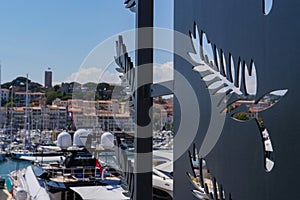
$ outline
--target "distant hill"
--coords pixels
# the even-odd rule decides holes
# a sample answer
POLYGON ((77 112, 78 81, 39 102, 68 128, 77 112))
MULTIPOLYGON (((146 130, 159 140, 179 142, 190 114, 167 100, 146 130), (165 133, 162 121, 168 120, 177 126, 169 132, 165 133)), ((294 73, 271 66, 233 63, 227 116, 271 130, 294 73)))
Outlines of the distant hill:
MULTIPOLYGON (((51 104, 54 99, 59 98, 63 100, 67 100, 73 98, 83 99, 90 100, 108 100, 112 98, 112 94, 116 98, 123 94, 124 87, 115 84, 101 83, 95 83, 91 82, 82 84, 76 82, 64 83, 56 85, 52 88, 46 89, 41 84, 32 81, 28 78, 28 88, 29 92, 40 92, 45 93, 46 97, 46 101, 48 105, 51 104)), ((8 89, 12 86, 14 87, 13 92, 26 92, 26 77, 18 77, 10 82, 3 83, 1 87, 8 89)), ((17 100, 13 100, 16 101, 17 104, 17 100)), ((2 102, 4 104, 6 103, 2 102)))
MULTIPOLYGON (((26 90, 26 77, 17 77, 17 78, 13 80, 10 82, 3 83, 1 86, 3 88, 9 89, 12 86, 14 86, 14 91, 17 92, 25 92, 26 90)), ((30 92, 45 92, 45 88, 40 84, 36 82, 32 82, 29 78, 28 81, 28 88, 30 92)))

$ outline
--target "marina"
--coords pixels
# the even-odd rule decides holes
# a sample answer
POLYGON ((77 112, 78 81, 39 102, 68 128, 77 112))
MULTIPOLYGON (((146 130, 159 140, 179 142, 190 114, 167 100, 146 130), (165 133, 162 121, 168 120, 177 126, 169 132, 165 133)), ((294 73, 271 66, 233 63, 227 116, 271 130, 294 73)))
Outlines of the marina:
MULTIPOLYGON (((25 138, 20 138, 20 143, 8 144, 7 148, 3 149, 4 157, 0 164, 0 172, 3 183, 3 187, 0 194, 1 199, 13 199, 17 200, 38 199, 47 200, 72 199, 93 199, 94 196, 98 200, 130 199, 129 189, 132 183, 126 170, 124 167, 125 157, 133 167, 134 161, 133 155, 134 147, 130 138, 119 137, 124 135, 119 133, 115 135, 109 132, 103 132, 99 138, 93 138, 91 131, 80 129, 73 133, 73 138, 68 132, 64 131, 57 135, 56 145, 47 146, 39 144, 35 144, 30 147, 25 147, 21 141, 25 138), (31 149, 35 146, 35 152, 31 149), (97 197, 101 194, 101 198, 97 197)), ((154 200, 166 199, 171 200, 173 196, 173 167, 172 160, 173 154, 172 131, 163 131, 156 133, 152 143, 155 148, 153 155, 153 178, 154 200)))
POLYGON ((42 1, 27 0, 23 1, 1 1, 0 22, 1 26, 0 41, 0 200, 265 200, 300 199, 299 187, 300 169, 300 137, 298 123, 300 115, 299 101, 300 97, 299 86, 300 24, 297 16, 300 15, 300 1, 252 0, 208 0, 140 0, 42 1))

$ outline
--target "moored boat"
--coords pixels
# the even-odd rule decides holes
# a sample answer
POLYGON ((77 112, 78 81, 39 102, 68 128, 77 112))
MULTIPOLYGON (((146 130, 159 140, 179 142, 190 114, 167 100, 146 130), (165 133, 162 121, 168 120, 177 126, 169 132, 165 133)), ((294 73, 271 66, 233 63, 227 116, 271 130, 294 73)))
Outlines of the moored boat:
POLYGON ((69 151, 64 162, 53 162, 48 164, 38 165, 31 165, 21 170, 14 172, 11 176, 14 182, 14 188, 19 188, 20 191, 26 191, 27 197, 34 199, 50 200, 71 199, 79 200, 84 199, 90 199, 91 195, 95 197, 94 199, 101 199, 105 200, 114 199, 130 199, 124 195, 126 191, 119 186, 123 183, 119 177, 115 176, 110 173, 108 168, 103 168, 99 163, 97 159, 92 156, 89 152, 83 149, 69 151))

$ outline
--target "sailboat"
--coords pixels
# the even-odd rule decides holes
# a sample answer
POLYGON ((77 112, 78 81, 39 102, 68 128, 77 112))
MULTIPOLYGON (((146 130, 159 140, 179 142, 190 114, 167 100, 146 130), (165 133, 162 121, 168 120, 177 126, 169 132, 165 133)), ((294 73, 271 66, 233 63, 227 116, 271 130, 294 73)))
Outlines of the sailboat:
MULTIPOLYGON (((2 106, 2 88, 1 86, 2 82, 1 78, 2 74, 2 67, 0 62, 0 121, 1 137, 2 139, 2 132, 3 134, 2 129, 2 108, 1 110, 2 106)), ((5 160, 6 154, 6 152, 2 150, 1 146, 0 148, 0 161, 1 161, 5 160)), ((1 143, 3 142, 1 141, 0 141, 1 143)))
POLYGON ((16 158, 18 159, 22 157, 23 156, 32 156, 32 153, 34 153, 30 151, 30 130, 28 113, 29 109, 28 104, 28 73, 26 76, 26 96, 25 113, 25 137, 24 142, 22 146, 12 146, 11 153, 12 158, 16 158))
POLYGON ((59 161, 63 155, 63 153, 59 150, 61 149, 45 148, 47 147, 41 148, 33 148, 33 146, 31 142, 31 133, 29 119, 30 121, 29 114, 30 109, 29 105, 28 90, 28 73, 26 76, 26 94, 25 115, 25 137, 23 141, 23 145, 19 148, 14 148, 16 149, 11 150, 11 154, 12 158, 25 160, 32 161, 44 162, 44 161, 48 162, 53 161, 59 161))

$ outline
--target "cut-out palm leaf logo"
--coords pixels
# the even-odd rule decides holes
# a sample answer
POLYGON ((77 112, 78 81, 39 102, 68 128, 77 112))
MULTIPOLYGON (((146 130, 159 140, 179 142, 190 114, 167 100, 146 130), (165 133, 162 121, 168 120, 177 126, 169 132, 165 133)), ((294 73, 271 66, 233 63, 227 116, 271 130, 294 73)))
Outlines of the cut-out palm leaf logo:
POLYGON ((206 161, 202 158, 199 155, 195 144, 193 144, 193 153, 189 152, 188 150, 190 164, 192 171, 192 175, 188 172, 186 172, 188 179, 195 189, 192 190, 192 193, 196 198, 206 200, 213 200, 217 199, 222 200, 229 199, 227 200, 232 200, 231 193, 226 191, 225 190, 220 182, 218 182, 216 178, 212 176, 212 175, 206 165, 206 161))
MULTIPOLYGON (((232 54, 225 55, 222 49, 218 49, 216 45, 210 43, 206 36, 205 32, 201 31, 200 34, 196 25, 195 26, 194 34, 190 33, 191 41, 195 52, 189 52, 190 57, 196 65, 192 69, 200 73, 202 79, 206 84, 209 91, 212 102, 218 97, 218 102, 211 105, 216 107, 211 112, 229 113, 233 119, 244 122, 254 119, 257 121, 259 132, 261 133, 264 152, 263 153, 266 171, 269 172, 274 168, 274 153, 270 135, 259 114, 273 106, 287 93, 288 89, 274 90, 259 98, 256 97, 257 83, 257 76, 254 61, 251 60, 249 68, 246 63, 242 58, 238 57, 238 62, 235 63, 232 54), (230 102, 234 94, 236 101, 230 102)), ((215 145, 219 137, 216 137, 214 143, 215 145)))
POLYGON ((125 0, 124 4, 126 4, 126 6, 125 7, 130 9, 132 12, 136 12, 136 0, 125 0))

